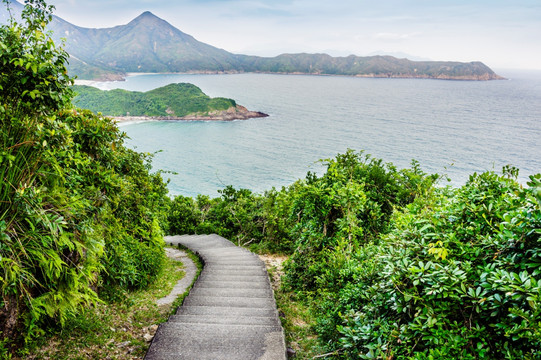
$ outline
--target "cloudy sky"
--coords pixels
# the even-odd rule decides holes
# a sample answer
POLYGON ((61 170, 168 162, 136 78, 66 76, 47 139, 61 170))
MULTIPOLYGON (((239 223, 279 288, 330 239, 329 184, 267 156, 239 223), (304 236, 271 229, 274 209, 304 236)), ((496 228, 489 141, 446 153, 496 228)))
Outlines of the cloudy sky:
POLYGON ((142 12, 148 10, 199 40, 235 53, 265 56, 273 56, 287 52, 327 53, 337 56, 383 53, 413 57, 417 59, 469 61, 482 61, 490 67, 498 69, 516 68, 541 69, 541 0, 290 0, 48 0, 56 9, 55 14, 76 25, 86 27, 110 27, 127 23, 142 12))

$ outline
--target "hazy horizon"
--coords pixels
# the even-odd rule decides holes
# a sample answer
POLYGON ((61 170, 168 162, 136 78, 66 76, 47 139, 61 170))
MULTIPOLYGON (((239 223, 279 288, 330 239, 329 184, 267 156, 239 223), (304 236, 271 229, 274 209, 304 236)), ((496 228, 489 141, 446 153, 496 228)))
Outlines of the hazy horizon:
POLYGON ((163 0, 126 0, 110 1, 54 0, 47 3, 56 6, 55 15, 78 26, 94 28, 106 28, 125 24, 145 11, 150 11, 198 40, 234 53, 263 56, 274 56, 284 53, 326 53, 334 56, 388 54, 417 59, 426 59, 438 61, 481 61, 493 69, 541 69, 541 2, 531 0, 507 1, 453 1, 445 0, 434 2, 425 0, 368 2, 363 0, 344 0, 332 4, 322 0, 183 0, 173 3, 163 0))

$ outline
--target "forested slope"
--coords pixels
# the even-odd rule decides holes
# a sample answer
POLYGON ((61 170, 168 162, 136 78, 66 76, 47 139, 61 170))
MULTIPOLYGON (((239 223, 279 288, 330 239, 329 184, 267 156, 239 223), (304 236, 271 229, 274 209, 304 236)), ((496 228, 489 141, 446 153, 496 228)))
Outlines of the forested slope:
POLYGON ((89 86, 74 86, 73 89, 76 94, 73 102, 76 106, 109 116, 126 116, 181 117, 198 114, 202 115, 237 107, 235 101, 231 99, 221 98, 211 98, 205 94, 196 85, 185 83, 178 83, 165 86, 146 92, 140 92, 117 89, 105 91, 89 86))
POLYGON ((111 120, 71 106, 73 81, 67 76, 66 62, 68 54, 56 46, 44 28, 51 17, 52 8, 41 0, 34 0, 25 5, 20 23, 13 20, 0 27, 0 125, 0 335, 0 358, 10 358, 9 354, 39 338, 48 329, 63 325, 81 310, 116 294, 148 286, 159 272, 164 261, 162 222, 165 212, 167 188, 159 173, 150 173, 150 156, 135 152, 124 145, 125 136, 111 120))

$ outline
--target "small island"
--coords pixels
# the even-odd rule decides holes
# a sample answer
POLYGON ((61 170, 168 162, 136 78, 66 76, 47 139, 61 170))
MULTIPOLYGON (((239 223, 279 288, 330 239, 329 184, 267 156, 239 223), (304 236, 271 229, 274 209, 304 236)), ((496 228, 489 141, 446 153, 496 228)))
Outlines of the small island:
POLYGON ((119 89, 107 91, 88 86, 78 85, 72 87, 77 95, 72 102, 76 106, 89 109, 94 112, 109 116, 118 121, 147 120, 192 121, 221 121, 244 120, 252 118, 268 117, 264 112, 250 111, 243 106, 239 105, 232 99, 218 97, 213 99, 203 93, 201 89, 193 84, 183 83, 172 84, 146 92, 138 92, 119 89))

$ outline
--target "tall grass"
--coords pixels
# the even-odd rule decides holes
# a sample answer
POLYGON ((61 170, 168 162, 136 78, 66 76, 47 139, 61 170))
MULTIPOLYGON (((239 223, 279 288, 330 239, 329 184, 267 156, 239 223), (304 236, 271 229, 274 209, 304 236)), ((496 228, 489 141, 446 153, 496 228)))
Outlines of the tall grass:
POLYGON ((19 308, 16 303, 21 301, 21 297, 30 297, 28 290, 37 280, 24 264, 30 259, 26 244, 31 236, 28 231, 28 222, 24 212, 32 210, 33 206, 31 196, 36 175, 36 171, 39 166, 39 155, 34 149, 35 143, 32 136, 34 125, 32 120, 27 116, 4 108, 2 115, 2 126, 1 130, 2 151, 0 155, 0 234, 1 238, 0 253, 0 278, 4 307, 0 311, 0 318, 4 318, 5 323, 3 337, 12 337, 16 327, 19 314, 19 308))

